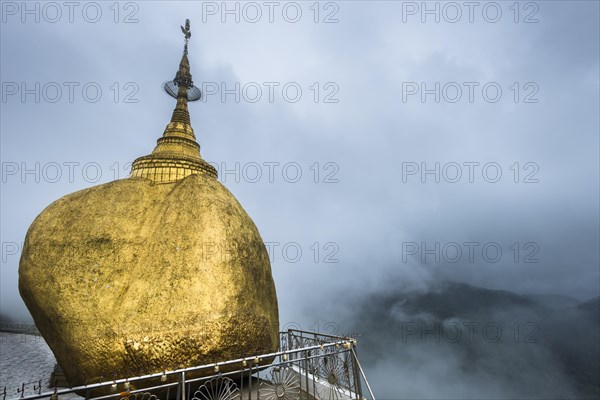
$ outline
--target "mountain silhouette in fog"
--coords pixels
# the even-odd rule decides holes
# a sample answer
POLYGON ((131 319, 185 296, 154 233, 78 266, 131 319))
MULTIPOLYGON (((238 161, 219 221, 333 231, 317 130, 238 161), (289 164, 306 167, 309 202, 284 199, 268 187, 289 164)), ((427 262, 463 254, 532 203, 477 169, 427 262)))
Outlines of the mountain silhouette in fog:
POLYGON ((577 307, 578 309, 592 313, 594 313, 598 315, 600 311, 600 296, 599 296, 585 302, 580 303, 577 307))
POLYGON ((577 306, 580 302, 580 301, 572 297, 556 294, 542 294, 540 295, 532 295, 528 296, 539 304, 552 309, 564 309, 577 306))
POLYGON ((549 296, 526 296, 503 290, 494 290, 453 282, 445 282, 435 285, 427 291, 389 291, 373 294, 356 302, 356 319, 351 323, 350 330, 364 332, 361 342, 361 353, 370 365, 386 362, 403 370, 405 364, 394 364, 394 358, 403 359, 405 363, 420 363, 419 368, 430 368, 435 374, 440 364, 427 361, 432 357, 439 360, 450 359, 456 364, 445 374, 457 374, 453 379, 469 382, 480 380, 479 376, 489 376, 505 384, 507 392, 498 392, 497 396, 504 397, 595 397, 600 395, 600 331, 599 327, 600 297, 573 305, 572 299, 549 296), (456 340, 458 330, 462 330, 460 339, 456 340), (468 329, 472 329, 473 337, 469 338, 468 329), (424 359, 419 353, 428 355, 424 359), (445 331, 444 326, 452 328, 445 331), (487 334, 483 331, 487 326, 487 334))
MULTIPOLYGON (((489 316, 491 312, 498 309, 525 308, 536 309, 541 311, 543 307, 529 297, 502 290, 493 290, 476 287, 461 283, 446 282, 436 287, 431 291, 418 295, 408 295, 402 307, 405 312, 412 315, 422 312, 426 312, 440 319, 445 319, 453 317, 462 317, 489 316)), ((390 295, 393 302, 394 295, 390 295)))

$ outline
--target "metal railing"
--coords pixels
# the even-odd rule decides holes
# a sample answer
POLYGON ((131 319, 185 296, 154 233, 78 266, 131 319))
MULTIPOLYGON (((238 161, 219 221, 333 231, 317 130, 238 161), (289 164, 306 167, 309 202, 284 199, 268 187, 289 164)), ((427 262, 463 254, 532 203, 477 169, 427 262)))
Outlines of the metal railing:
POLYGON ((365 399, 365 395, 374 400, 374 396, 356 354, 356 339, 291 329, 286 332, 280 332, 280 350, 276 352, 186 368, 61 389, 55 387, 53 391, 42 392, 40 382, 35 386, 35 390, 27 393, 24 385, 13 392, 0 392, 0 396, 9 399, 17 398, 27 400, 73 398, 77 395, 92 400, 116 399, 127 400, 165 400, 174 398, 178 400, 278 400, 365 399))
POLYGON ((0 322, 0 332, 13 333, 33 335, 37 336, 41 336, 39 331, 35 324, 30 323, 14 322, 0 322))

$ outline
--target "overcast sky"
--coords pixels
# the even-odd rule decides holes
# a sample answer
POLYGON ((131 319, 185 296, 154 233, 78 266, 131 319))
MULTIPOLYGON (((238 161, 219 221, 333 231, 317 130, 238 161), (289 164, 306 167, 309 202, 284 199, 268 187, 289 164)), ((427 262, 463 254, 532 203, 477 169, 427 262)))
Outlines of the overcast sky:
POLYGON ((557 293, 583 300, 599 295, 599 5, 598 1, 476 2, 469 6, 460 3, 417 2, 365 1, 245 3, 227 2, 228 13, 221 2, 76 2, 71 8, 62 4, 23 3, 3 1, 1 31, 2 256, 0 310, 4 314, 26 313, 16 287, 20 248, 30 223, 49 203, 71 192, 127 176, 129 162, 151 151, 168 121, 176 102, 162 92, 161 85, 175 76, 184 41, 179 26, 191 18, 190 63, 195 84, 205 90, 205 100, 190 105, 191 118, 204 158, 218 167, 222 181, 250 214, 270 249, 282 324, 306 317, 307 310, 327 304, 339 293, 369 292, 404 285, 424 285, 438 277, 522 293, 557 293))

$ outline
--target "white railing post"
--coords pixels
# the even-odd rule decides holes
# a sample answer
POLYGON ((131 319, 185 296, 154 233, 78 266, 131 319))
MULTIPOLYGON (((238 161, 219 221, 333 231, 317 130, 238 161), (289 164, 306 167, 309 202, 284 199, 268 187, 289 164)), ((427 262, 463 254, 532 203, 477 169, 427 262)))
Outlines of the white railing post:
POLYGON ((182 371, 181 374, 181 378, 180 382, 181 388, 181 400, 187 400, 186 395, 186 388, 185 375, 185 371, 182 371))

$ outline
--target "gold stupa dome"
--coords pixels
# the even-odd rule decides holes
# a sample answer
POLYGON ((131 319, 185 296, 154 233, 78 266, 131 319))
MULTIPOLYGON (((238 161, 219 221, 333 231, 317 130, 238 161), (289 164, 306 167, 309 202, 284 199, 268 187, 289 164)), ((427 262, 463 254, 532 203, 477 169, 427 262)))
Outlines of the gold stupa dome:
POLYGON ((70 384, 78 385, 126 376, 151 373, 276 351, 278 344, 278 307, 268 254, 256 226, 233 195, 217 179, 217 171, 200 157, 200 149, 190 123, 187 102, 198 96, 191 78, 187 53, 189 22, 185 26, 186 45, 176 78, 166 86, 178 100, 172 118, 151 154, 135 160, 130 177, 69 194, 52 203, 34 220, 27 233, 19 268, 19 287, 21 295, 42 335, 54 353, 70 384))
POLYGON ((190 33, 188 20, 185 28, 182 27, 186 36, 186 41, 183 55, 174 81, 165 83, 165 91, 177 99, 177 104, 172 116, 171 122, 167 126, 162 137, 157 141, 157 145, 150 155, 138 158, 133 162, 131 176, 150 179, 155 182, 166 183, 176 181, 193 174, 204 174, 216 178, 217 172, 214 167, 203 160, 200 156, 200 146, 197 142, 190 121, 190 117, 187 106, 188 100, 199 100, 200 92, 193 84, 188 57, 187 43, 190 33))

